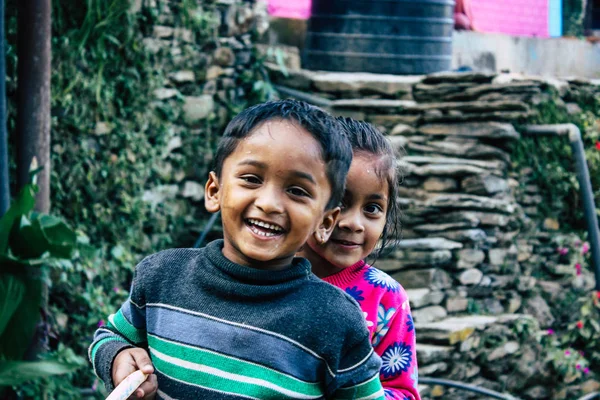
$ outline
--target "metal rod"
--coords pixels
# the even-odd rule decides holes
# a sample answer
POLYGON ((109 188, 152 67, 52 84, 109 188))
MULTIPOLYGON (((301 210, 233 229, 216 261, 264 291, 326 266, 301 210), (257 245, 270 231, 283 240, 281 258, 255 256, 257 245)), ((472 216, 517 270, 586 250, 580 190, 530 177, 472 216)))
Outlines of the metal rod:
POLYGON ((578 400, 591 400, 599 398, 600 400, 600 392, 593 392, 595 393, 590 393, 584 396, 579 398, 578 400))
POLYGON ((558 125, 533 125, 525 127, 524 133, 531 135, 550 135, 563 136, 568 135, 575 160, 577 173, 583 205, 585 219, 588 232, 588 240, 590 244, 591 252, 591 259, 595 277, 595 290, 600 292, 600 233, 593 192, 591 184, 588 166, 586 161, 584 148, 580 130, 575 124, 560 124, 558 125))
POLYGON ((274 85, 274 88, 280 93, 311 104, 328 109, 331 105, 332 102, 328 99, 301 91, 284 86, 280 85, 274 85))
POLYGON ((199 248, 203 245, 206 238, 212 227, 215 223, 220 214, 220 211, 217 212, 211 215, 211 217, 207 223, 202 233, 195 243, 193 248, 199 248))
POLYGON ((8 210, 10 203, 9 170, 8 153, 8 139, 6 119, 6 62, 5 39, 5 34, 4 13, 5 7, 4 0, 0 0, 0 218, 8 210))
POLYGON ((505 394, 491 390, 464 383, 445 379, 424 377, 419 377, 419 384, 435 385, 439 385, 443 386, 456 388, 476 393, 483 394, 489 397, 498 399, 503 400, 516 400, 517 398, 507 394, 505 394))

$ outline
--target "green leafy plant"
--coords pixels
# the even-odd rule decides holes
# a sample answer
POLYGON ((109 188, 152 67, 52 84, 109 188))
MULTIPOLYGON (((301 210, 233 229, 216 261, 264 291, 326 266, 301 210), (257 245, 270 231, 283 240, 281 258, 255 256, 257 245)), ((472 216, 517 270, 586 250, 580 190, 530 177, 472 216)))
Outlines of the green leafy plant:
MULTIPOLYGON (((530 137, 524 136, 515 145, 512 152, 512 161, 516 168, 531 168, 535 182, 540 188, 544 200, 538 207, 543 215, 560 220, 567 230, 585 230, 585 225, 577 176, 574 168, 575 163, 569 143, 566 138, 550 137, 530 137)), ((551 99, 536 106, 537 116, 526 122, 533 124, 553 124, 572 123, 578 126, 581 131, 596 204, 600 208, 600 94, 581 90, 579 94, 570 94, 566 101, 576 103, 581 109, 581 113, 569 114, 566 109, 562 100, 558 98, 556 93, 550 93, 551 99)))
POLYGON ((593 274, 590 267, 590 245, 575 234, 556 238, 556 254, 561 264, 572 265, 572 275, 566 275, 562 290, 551 306, 556 320, 555 325, 541 336, 540 340, 547 352, 547 359, 555 372, 567 383, 573 383, 593 377, 600 369, 600 300, 600 293, 593 290, 593 274))
POLYGON ((67 263, 73 254, 77 242, 76 234, 61 220, 52 216, 33 212, 36 189, 36 185, 26 185, 13 202, 9 209, 0 220, 0 382, 0 386, 14 386, 33 379, 73 372, 84 364, 84 359, 74 358, 68 363, 53 359, 34 361, 21 361, 31 341, 40 318, 39 310, 41 305, 43 280, 47 279, 47 268, 67 263))

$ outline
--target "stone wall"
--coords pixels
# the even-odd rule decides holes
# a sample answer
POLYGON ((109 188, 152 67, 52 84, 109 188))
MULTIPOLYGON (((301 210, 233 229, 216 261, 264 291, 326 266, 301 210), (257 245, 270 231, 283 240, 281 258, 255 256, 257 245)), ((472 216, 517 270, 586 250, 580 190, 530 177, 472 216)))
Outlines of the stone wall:
POLYGON ((164 86, 156 89, 152 106, 156 114, 166 120, 169 138, 161 162, 156 167, 159 177, 159 184, 147 188, 142 198, 153 207, 169 207, 171 215, 188 219, 190 229, 179 233, 179 237, 173 242, 191 245, 204 227, 197 223, 206 217, 203 205, 205 180, 212 158, 212 152, 223 129, 233 115, 245 108, 252 100, 259 101, 254 85, 263 72, 254 47, 253 35, 264 31, 268 24, 266 20, 266 6, 253 1, 234 0, 198 1, 190 5, 180 1, 139 0, 134 6, 134 11, 151 15, 154 22, 147 30, 147 34, 141 43, 153 57, 157 72, 164 77, 164 86))
MULTIPOLYGON (((552 231, 554 221, 542 221, 537 209, 542 197, 529 169, 514 169, 511 160, 511 148, 521 137, 518 126, 537 117, 537 105, 553 100, 558 108, 578 112, 576 104, 572 103, 582 91, 600 93, 600 88, 587 81, 577 80, 564 81, 511 74, 443 73, 422 77, 292 71, 286 77, 273 65, 272 78, 280 84, 282 96, 311 94, 310 99, 330 109, 333 113, 367 120, 380 127, 402 155, 399 160, 404 173, 399 201, 403 209, 403 233, 394 250, 374 264, 401 283, 409 292, 417 336, 417 349, 421 376, 440 377, 469 382, 529 399, 569 398, 554 382, 544 352, 537 339, 554 321, 552 307, 564 285, 570 285, 575 272, 571 266, 562 265, 556 250, 561 239, 552 231)), ((422 387, 424 398, 472 398, 465 392, 456 392, 438 387, 422 387)), ((594 282, 587 271, 587 285, 594 282)))

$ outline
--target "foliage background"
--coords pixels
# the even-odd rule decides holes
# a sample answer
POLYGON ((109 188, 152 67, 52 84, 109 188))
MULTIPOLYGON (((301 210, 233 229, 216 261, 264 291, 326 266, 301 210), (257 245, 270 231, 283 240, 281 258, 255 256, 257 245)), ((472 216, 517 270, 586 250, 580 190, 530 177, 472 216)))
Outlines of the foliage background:
MULTIPOLYGON (((264 101, 270 94, 260 59, 253 51, 243 67, 233 71, 231 82, 236 94, 220 96, 208 118, 191 126, 184 123, 183 107, 185 96, 200 96, 207 85, 206 72, 215 49, 225 46, 220 38, 227 11, 214 1, 176 1, 70 0, 52 2, 52 53, 51 100, 52 214, 61 217, 77 230, 80 246, 75 258, 53 271, 48 314, 50 325, 50 354, 67 361, 75 359, 75 355, 85 356, 94 331, 126 299, 133 269, 143 256, 162 248, 193 245, 207 218, 202 202, 183 198, 180 192, 157 200, 156 196, 169 187, 182 187, 184 178, 203 184, 211 160, 210 154, 226 121, 250 103, 264 101), (157 51, 150 51, 144 39, 153 36, 154 25, 168 25, 191 33, 191 40, 184 43, 173 40, 157 51), (179 86, 177 95, 165 101, 156 101, 154 91, 168 84, 168 72, 191 69, 197 75, 196 83, 179 86)), ((36 398, 72 399, 87 396, 102 398, 101 387, 90 368, 82 368, 76 373, 18 387, 19 394, 36 398)), ((6 0, 8 129, 11 139, 10 146, 14 146, 17 61, 17 0, 6 0)), ((247 34, 247 30, 225 35, 247 34)), ((13 159, 11 175, 15 176, 13 159)))

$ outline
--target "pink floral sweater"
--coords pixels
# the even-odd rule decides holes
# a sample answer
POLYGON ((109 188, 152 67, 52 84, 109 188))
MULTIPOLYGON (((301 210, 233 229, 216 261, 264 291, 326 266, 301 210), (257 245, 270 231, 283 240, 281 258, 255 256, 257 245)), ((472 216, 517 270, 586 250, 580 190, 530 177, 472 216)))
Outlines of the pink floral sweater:
POLYGON ((380 377, 385 393, 386 399, 413 400, 421 400, 417 389, 418 379, 418 371, 415 346, 416 342, 414 325, 410 310, 408 297, 403 287, 388 275, 364 262, 360 262, 324 279, 331 284, 343 290, 355 299, 359 304, 364 313, 371 336, 372 344, 376 353, 382 358, 382 366, 380 372, 380 377))

